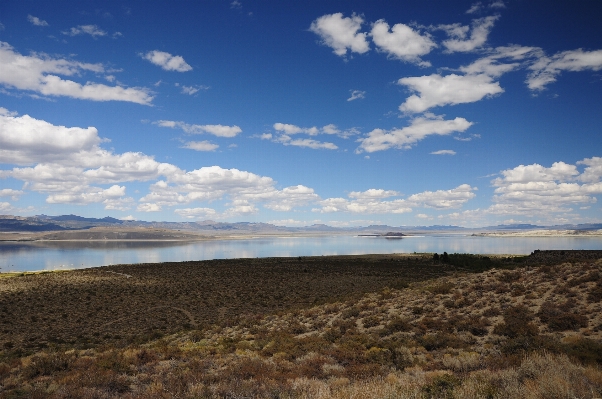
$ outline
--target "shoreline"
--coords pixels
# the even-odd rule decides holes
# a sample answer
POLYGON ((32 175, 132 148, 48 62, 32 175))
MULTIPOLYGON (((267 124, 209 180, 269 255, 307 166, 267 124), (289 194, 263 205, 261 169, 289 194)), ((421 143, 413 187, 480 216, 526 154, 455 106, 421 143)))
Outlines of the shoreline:
POLYGON ((528 230, 526 231, 491 232, 474 233, 470 236, 476 237, 602 237, 602 230, 528 230))

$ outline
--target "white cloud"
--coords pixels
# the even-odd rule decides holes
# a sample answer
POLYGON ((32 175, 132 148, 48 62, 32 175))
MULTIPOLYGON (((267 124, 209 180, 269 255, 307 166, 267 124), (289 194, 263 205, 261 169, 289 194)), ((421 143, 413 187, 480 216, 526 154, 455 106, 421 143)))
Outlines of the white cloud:
POLYGON ((0 163, 23 165, 36 165, 32 167, 16 167, 11 170, 0 170, 0 178, 10 177, 26 182, 24 189, 48 194, 47 203, 81 203, 104 202, 107 207, 124 207, 124 199, 118 204, 115 200, 125 195, 125 186, 117 186, 117 182, 150 180, 162 175, 174 173, 179 169, 172 165, 156 162, 153 158, 140 153, 131 153, 115 154, 99 147, 103 141, 97 134, 97 129, 90 127, 85 129, 74 127, 56 126, 44 121, 35 119, 26 115, 21 117, 1 115, 0 120, 0 163), (99 184, 112 184, 108 189, 94 186, 99 184))
POLYGON ((56 203, 67 204, 86 205, 92 203, 102 202, 106 200, 112 200, 117 199, 125 195, 126 186, 123 186, 114 185, 109 188, 105 189, 94 187, 87 187, 85 191, 79 190, 75 192, 65 192, 58 194, 53 194, 47 197, 46 202, 51 204, 56 203))
POLYGON ((0 214, 9 214, 14 212, 15 208, 8 202, 0 202, 0 214))
POLYGON ((366 33, 359 33, 363 20, 360 16, 353 14, 351 18, 343 17, 343 13, 336 13, 322 16, 316 19, 310 26, 310 30, 320 36, 323 44, 333 48, 335 54, 339 56, 345 56, 348 50, 353 53, 354 52, 362 54, 369 51, 369 45, 366 39, 366 33))
POLYGON ((49 26, 49 25, 45 20, 41 20, 40 18, 30 15, 28 15, 27 18, 29 22, 36 26, 49 26))
POLYGON ((563 162, 555 162, 548 168, 538 164, 522 165, 500 172, 502 176, 493 180, 492 185, 496 187, 493 199, 495 203, 486 211, 492 214, 513 215, 520 214, 524 215, 545 214, 560 212, 570 212, 573 205, 593 203, 597 202, 595 195, 602 194, 602 162, 599 157, 581 160, 575 165, 567 164, 563 162), (584 172, 580 174, 576 165, 586 165, 584 172), (580 180, 584 184, 578 184, 580 180))
POLYGON ((381 129, 375 129, 369 133, 367 137, 359 140, 361 143, 356 152, 372 152, 386 150, 391 148, 404 149, 410 149, 414 144, 430 135, 447 135, 456 132, 462 132, 468 129, 473 123, 463 118, 458 117, 452 120, 444 120, 442 116, 436 116, 428 113, 427 115, 415 118, 411 121, 411 125, 400 129, 395 129, 388 131, 381 129))
POLYGON ((222 218, 232 217, 236 214, 256 213, 255 203, 262 203, 267 208, 278 211, 288 211, 319 199, 312 189, 301 185, 288 187, 281 190, 275 189, 275 181, 270 178, 235 169, 224 169, 217 166, 203 168, 189 172, 178 171, 167 176, 166 181, 160 181, 151 185, 149 194, 139 200, 144 203, 153 203, 159 206, 170 206, 195 202, 211 202, 226 197, 230 198, 232 207, 218 217, 222 218))
POLYGON ((385 52, 391 57, 425 66, 430 66, 429 62, 422 61, 419 57, 429 53, 436 45, 428 35, 422 35, 407 25, 400 23, 393 26, 390 31, 389 25, 382 19, 375 22, 372 26, 371 35, 374 42, 380 50, 385 52))
POLYGON ((24 192, 20 190, 8 189, 0 189, 0 197, 10 197, 14 201, 18 200, 20 196, 24 194, 24 192))
POLYGON ((95 38, 107 35, 107 32, 101 29, 96 25, 79 25, 78 27, 73 27, 68 31, 61 32, 65 35, 74 36, 83 34, 87 34, 95 38))
POLYGON ((429 154, 436 155, 456 155, 456 152, 452 150, 439 150, 437 151, 432 152, 429 154))
POLYGON ((443 41, 442 44, 446 47, 446 51, 451 53, 456 52, 470 52, 483 46, 486 42, 489 34, 499 16, 490 16, 473 20, 471 28, 459 24, 439 25, 436 29, 444 30, 448 35, 451 38, 443 41), (470 30, 470 36, 467 35, 470 30))
POLYGON ((419 94, 414 94, 407 98, 405 102, 400 105, 399 109, 403 112, 412 112, 414 113, 423 112, 435 106, 452 105, 475 102, 480 100, 487 96, 491 96, 502 93, 504 91, 500 86, 498 82, 493 82, 492 78, 484 74, 474 75, 458 75, 454 74, 443 76, 436 74, 426 76, 402 78, 398 80, 398 84, 406 86, 419 94))
POLYGON ((220 220, 221 219, 228 219, 240 217, 246 217, 258 213, 258 209, 252 204, 249 204, 244 202, 238 203, 233 203, 231 207, 226 209, 224 212, 220 213, 211 208, 205 208, 201 207, 197 208, 189 208, 177 209, 173 212, 185 218, 201 220, 214 219, 220 220))
POLYGON ((80 99, 99 101, 125 101, 148 105, 154 98, 146 88, 127 88, 120 86, 111 86, 90 82, 83 85, 70 80, 64 80, 55 74, 69 76, 78 75, 84 71, 91 71, 97 73, 105 72, 102 64, 90 64, 62 59, 54 59, 48 56, 35 54, 24 56, 14 51, 13 47, 4 42, 0 42, 0 84, 6 87, 33 91, 48 96, 65 96, 80 99))
POLYGON ((287 136, 298 134, 306 134, 311 136, 315 136, 321 134, 336 135, 343 138, 358 134, 358 130, 354 128, 343 131, 339 129, 335 124, 329 124, 324 126, 320 128, 314 126, 309 128, 296 126, 291 124, 275 123, 273 126, 274 130, 287 136))
POLYGON ((208 90, 209 88, 208 86, 202 85, 197 85, 187 86, 183 85, 182 84, 181 89, 182 94, 194 95, 195 94, 201 90, 208 90))
POLYGON ((580 71, 589 70, 598 71, 602 69, 602 50, 590 51, 584 51, 581 49, 560 52, 551 57, 542 57, 529 68, 533 71, 528 77, 526 82, 531 90, 543 90, 545 86, 556 81, 558 75, 563 71, 580 71))
POLYGON ((466 66, 459 67, 459 70, 469 75, 475 75, 482 74, 496 78, 504 74, 516 69, 521 65, 518 63, 500 63, 497 56, 490 56, 481 58, 466 66))
POLYGON ((335 150, 339 148, 334 143, 326 142, 322 142, 312 139, 292 139, 287 135, 282 135, 273 140, 286 146, 293 146, 304 147, 314 149, 326 149, 335 150))
POLYGON ((171 71, 184 72, 189 71, 193 69, 190 65, 186 63, 182 56, 174 56, 169 53, 157 50, 154 50, 140 55, 145 59, 167 71, 171 71))
POLYGON ((232 138, 242 132, 242 129, 238 126, 212 125, 203 125, 189 124, 179 121, 160 120, 153 123, 161 127, 178 128, 182 129, 186 134, 199 134, 208 133, 219 137, 232 138))
POLYGON ((471 14, 476 13, 482 10, 483 6, 482 7, 482 2, 478 2, 473 4, 472 4, 470 8, 466 11, 467 14, 471 14))
POLYGON ((211 208, 201 207, 193 208, 176 209, 174 212, 182 217, 192 219, 196 219, 200 220, 217 218, 218 214, 215 210, 211 208))
POLYGON ((105 206, 105 210, 112 210, 125 211, 130 210, 132 206, 135 202, 134 198, 130 197, 120 197, 116 198, 108 198, 102 201, 105 206))
POLYGON ((56 126, 42 120, 38 120, 26 115, 20 117, 8 115, 0 115, 0 158, 2 163, 21 164, 19 165, 62 160, 74 153, 81 151, 94 151, 101 141, 95 128, 89 127, 85 129, 76 127, 69 128, 64 126, 56 126))
POLYGON ((431 218, 430 216, 426 214, 421 213, 416 215, 415 216, 415 217, 421 219, 432 220, 432 216, 431 218))
POLYGON ((123 217, 119 218, 119 220, 128 221, 132 221, 137 220, 131 215, 130 215, 123 217))
POLYGON ((602 179, 602 157, 593 157, 591 158, 587 158, 581 161, 577 162, 577 165, 586 165, 584 172, 579 176, 579 180, 586 183, 596 183, 602 179))
POLYGON ((186 142, 183 148, 192 149, 192 150, 201 151, 215 151, 220 146, 207 141, 193 141, 191 142, 186 142))
POLYGON ((162 209, 159 205, 151 203, 145 203, 138 205, 137 210, 137 211, 144 212, 158 212, 162 209))
POLYGON ((506 8, 505 2, 501 0, 497 0, 493 2, 488 6, 491 8, 498 8, 498 9, 502 8, 506 8))
POLYGON ((356 90, 352 90, 351 92, 351 96, 346 100, 349 101, 353 101, 359 99, 364 99, 365 97, 366 92, 364 91, 356 90))
POLYGON ((420 207, 443 209, 458 208, 475 196, 474 191, 477 189, 465 184, 450 190, 438 190, 434 192, 427 191, 409 196, 407 199, 400 199, 385 201, 381 200, 387 196, 396 196, 395 192, 387 192, 392 195, 386 195, 387 191, 372 189, 362 193, 354 192, 350 194, 350 198, 356 198, 352 200, 341 198, 330 198, 320 201, 321 208, 316 208, 312 211, 323 213, 343 212, 369 214, 384 214, 391 213, 395 214, 412 212, 413 208, 420 207), (366 195, 366 193, 381 194, 381 196, 377 195, 366 195))
POLYGON ((319 200, 319 196, 315 193, 313 189, 302 185, 293 186, 287 187, 280 191, 273 191, 257 195, 244 196, 246 198, 258 200, 259 199, 267 201, 266 208, 277 211, 289 211, 296 207, 300 207, 312 202, 319 200))
POLYGON ((474 191, 478 189, 467 184, 463 184, 451 190, 438 190, 434 192, 428 191, 412 195, 407 198, 407 202, 415 204, 418 206, 440 209, 457 208, 461 207, 467 201, 475 197, 474 191))
POLYGON ((351 198, 362 199, 367 199, 386 198, 394 196, 398 196, 402 195, 398 192, 393 190, 373 189, 368 189, 368 190, 361 192, 354 191, 350 192, 348 196, 351 198))

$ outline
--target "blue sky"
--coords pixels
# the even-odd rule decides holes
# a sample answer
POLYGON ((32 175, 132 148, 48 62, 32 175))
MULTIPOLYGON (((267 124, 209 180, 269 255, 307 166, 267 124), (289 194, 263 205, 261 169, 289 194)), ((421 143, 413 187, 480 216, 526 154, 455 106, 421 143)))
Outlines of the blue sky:
POLYGON ((470 227, 510 223, 552 224, 602 222, 602 170, 602 4, 598 1, 561 2, 509 0, 469 1, 231 1, 210 0, 169 2, 115 1, 9 1, 0 2, 0 215, 72 214, 142 220, 189 221, 202 220, 266 222, 291 226, 325 223, 335 226, 452 224, 470 227))

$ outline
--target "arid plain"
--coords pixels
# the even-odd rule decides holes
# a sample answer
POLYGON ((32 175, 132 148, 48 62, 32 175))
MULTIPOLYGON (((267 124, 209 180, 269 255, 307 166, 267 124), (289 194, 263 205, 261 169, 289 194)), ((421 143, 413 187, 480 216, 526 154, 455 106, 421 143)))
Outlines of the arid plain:
POLYGON ((526 257, 440 256, 438 260, 431 254, 245 259, 113 266, 70 271, 19 275, 0 279, 0 398, 239 398, 416 397, 432 398, 599 397, 602 393, 602 251, 540 251, 526 257))

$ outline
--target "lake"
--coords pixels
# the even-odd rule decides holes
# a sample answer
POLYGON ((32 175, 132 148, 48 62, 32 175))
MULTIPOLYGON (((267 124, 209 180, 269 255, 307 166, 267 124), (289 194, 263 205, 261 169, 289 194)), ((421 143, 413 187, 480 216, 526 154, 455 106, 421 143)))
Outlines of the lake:
POLYGON ((185 242, 109 242, 102 241, 90 242, 51 242, 0 242, 0 272, 50 270, 83 268, 117 264, 151 263, 181 261, 239 258, 374 254, 424 252, 451 253, 496 254, 528 254, 537 249, 588 249, 602 250, 602 237, 477 237, 447 234, 443 235, 414 236, 401 239, 390 239, 379 237, 342 236, 338 235, 314 237, 281 237, 185 242))

